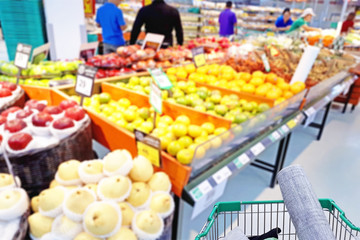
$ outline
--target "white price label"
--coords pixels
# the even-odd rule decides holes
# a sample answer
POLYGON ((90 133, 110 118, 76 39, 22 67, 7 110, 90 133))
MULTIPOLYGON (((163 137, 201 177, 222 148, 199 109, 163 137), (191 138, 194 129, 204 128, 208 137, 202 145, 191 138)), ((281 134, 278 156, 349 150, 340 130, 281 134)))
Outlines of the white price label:
POLYGON ((311 107, 305 111, 306 116, 308 117, 316 113, 316 111, 314 107, 311 107))
POLYGON ((151 85, 150 94, 150 98, 149 96, 150 103, 159 114, 163 113, 162 112, 162 100, 161 91, 158 86, 157 86, 155 82, 152 82, 151 85))
POLYGON ((93 79, 80 75, 77 76, 76 85, 76 92, 82 95, 90 97, 92 95, 93 79))
POLYGON ((214 174, 213 177, 216 183, 219 184, 223 181, 227 179, 232 174, 230 170, 227 166, 225 166, 214 174))
POLYGON ((246 155, 248 154, 243 153, 245 154, 241 154, 238 158, 239 161, 244 165, 250 161, 250 158, 246 155))
POLYGON ((156 68, 158 69, 152 69, 154 70, 148 69, 148 70, 151 75, 154 79, 157 84, 160 88, 161 89, 169 89, 173 87, 173 85, 166 74, 163 72, 161 68, 156 68))
POLYGON ((285 125, 284 124, 281 128, 282 131, 285 135, 289 130, 289 128, 285 125))
POLYGON ((270 65, 268 60, 266 54, 262 54, 261 56, 261 60, 262 59, 265 70, 268 72, 270 71, 270 65))
POLYGON ((15 55, 14 64, 16 66, 22 69, 26 69, 27 68, 31 52, 31 45, 30 45, 19 43, 17 46, 15 55))
POLYGON ((280 138, 280 134, 276 131, 272 133, 272 137, 273 137, 275 141, 279 139, 280 138))
POLYGON ((227 179, 213 188, 209 187, 210 184, 206 181, 204 181, 208 183, 205 185, 206 189, 210 189, 202 197, 196 200, 195 199, 195 203, 191 219, 193 219, 205 210, 209 208, 224 192, 227 183, 227 179))
POLYGON ((27 67, 28 62, 29 58, 29 55, 25 54, 26 53, 17 52, 15 56, 14 64, 19 67, 23 69, 26 69, 27 67))
POLYGON ((162 44, 165 37, 164 35, 151 33, 147 33, 143 42, 142 49, 149 48, 151 48, 157 51, 159 50, 162 44))
POLYGON ((84 97, 91 97, 93 89, 95 76, 97 71, 97 68, 85 65, 81 64, 83 65, 79 65, 78 69, 76 82, 75 89, 76 93, 84 97))
POLYGON ((250 149, 252 153, 256 156, 257 156, 262 152, 266 149, 265 148, 264 145, 260 142, 259 142, 250 149))

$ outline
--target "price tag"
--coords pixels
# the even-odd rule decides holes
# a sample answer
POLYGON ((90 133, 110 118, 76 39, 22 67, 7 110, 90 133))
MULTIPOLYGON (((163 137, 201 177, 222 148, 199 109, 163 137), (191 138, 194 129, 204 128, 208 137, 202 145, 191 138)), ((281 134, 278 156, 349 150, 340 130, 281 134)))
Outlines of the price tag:
POLYGON ((280 129, 284 135, 285 134, 288 132, 289 132, 289 128, 285 125, 283 125, 280 129))
POLYGON ((227 166, 224 167, 218 171, 213 175, 213 178, 217 184, 219 184, 223 181, 227 179, 227 178, 231 176, 232 173, 231 172, 227 166))
POLYGON ((270 65, 268 60, 266 54, 262 54, 261 57, 262 60, 266 71, 269 72, 270 70, 270 65))
POLYGON ((274 143, 276 141, 280 138, 280 134, 276 131, 272 133, 271 138, 273 139, 271 139, 274 143))
POLYGON ((97 70, 97 68, 85 65, 81 64, 83 65, 79 65, 76 82, 75 91, 78 94, 83 97, 91 97, 93 90, 94 85, 94 81, 97 70))
POLYGON ((14 65, 21 69, 25 69, 27 68, 31 52, 32 46, 30 45, 19 43, 17 46, 14 63, 14 65))
POLYGON ((209 208, 224 192, 227 182, 227 180, 222 181, 221 183, 212 188, 209 182, 206 180, 196 188, 195 187, 196 196, 201 196, 197 198, 194 198, 193 191, 191 191, 191 195, 192 195, 195 201, 195 203, 191 219, 193 219, 205 210, 209 208))
POLYGON ((191 50, 192 54, 193 60, 194 63, 197 68, 205 65, 206 63, 206 57, 204 52, 204 48, 202 47, 196 47, 191 50))
POLYGON ((264 145, 260 142, 259 142, 250 149, 252 153, 256 156, 257 156, 262 152, 266 149, 265 148, 264 145))
POLYGON ((291 129, 295 127, 297 123, 296 122, 293 118, 292 120, 290 120, 287 124, 287 126, 291 129))
POLYGON ((88 59, 96 55, 97 47, 98 49, 99 42, 90 42, 92 43, 87 43, 81 44, 80 48, 79 57, 80 59, 84 59, 84 60, 86 63, 88 59))
POLYGON ((162 163, 161 162, 161 144, 160 139, 154 137, 136 129, 134 131, 136 142, 138 152, 138 156, 139 155, 146 157, 153 165, 157 167, 161 167, 162 163))
POLYGON ((304 112, 306 116, 307 116, 306 121, 304 125, 304 127, 306 127, 311 123, 313 122, 316 116, 317 111, 316 111, 314 107, 312 107, 308 109, 304 112))
POLYGON ((151 33, 147 33, 143 42, 142 49, 149 48, 151 48, 157 51, 159 50, 162 44, 165 37, 164 35, 157 34, 151 33))
POLYGON ((149 97, 150 103, 154 108, 157 113, 162 114, 162 96, 160 88, 157 85, 154 81, 152 81, 150 91, 150 95, 149 97))
POLYGON ((169 90, 170 89, 174 86, 173 85, 166 74, 162 71, 162 68, 158 68, 154 69, 148 69, 148 71, 154 79, 157 84, 160 88, 161 89, 169 90))
POLYGON ((74 80, 70 79, 64 79, 60 80, 50 80, 49 83, 49 87, 55 87, 60 86, 73 84, 74 82, 74 80))
POLYGON ((307 46, 303 54, 292 78, 290 84, 291 84, 297 81, 304 82, 307 78, 318 55, 320 51, 320 47, 311 46, 307 46))
POLYGON ((232 162, 236 165, 237 169, 239 169, 243 166, 250 161, 250 158, 244 153, 242 154, 232 162))
POLYGON ((33 51, 31 63, 34 64, 38 64, 46 59, 48 55, 50 47, 50 43, 48 43, 34 49, 33 51))

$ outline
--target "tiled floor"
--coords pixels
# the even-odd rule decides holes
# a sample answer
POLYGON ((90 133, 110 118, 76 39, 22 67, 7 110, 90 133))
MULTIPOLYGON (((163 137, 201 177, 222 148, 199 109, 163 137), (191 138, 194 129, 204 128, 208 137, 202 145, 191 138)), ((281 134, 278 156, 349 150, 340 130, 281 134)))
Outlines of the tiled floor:
MULTIPOLYGON (((360 110, 358 109, 351 113, 341 114, 339 108, 335 106, 331 111, 321 141, 315 141, 316 130, 299 128, 293 133, 288 152, 285 165, 296 164, 303 166, 313 187, 319 198, 331 198, 335 200, 341 208, 345 211, 346 215, 356 226, 360 226, 360 142, 359 138, 360 134, 360 110)), ((270 179, 270 174, 261 170, 251 167, 247 167, 244 171, 229 180, 224 195, 217 201, 277 200, 282 199, 279 187, 272 189, 268 187, 270 179)), ((190 220, 192 209, 189 205, 185 204, 183 212, 183 219, 180 239, 193 239, 200 230, 207 218, 211 210, 210 208, 193 220, 190 220)), ((276 146, 273 146, 260 156, 261 159, 270 159, 275 154, 276 146)))

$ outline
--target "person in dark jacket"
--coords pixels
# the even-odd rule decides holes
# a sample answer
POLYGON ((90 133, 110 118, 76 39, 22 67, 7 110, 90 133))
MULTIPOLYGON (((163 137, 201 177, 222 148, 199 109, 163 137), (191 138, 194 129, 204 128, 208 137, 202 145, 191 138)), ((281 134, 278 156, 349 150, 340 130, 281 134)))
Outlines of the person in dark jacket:
POLYGON ((145 24, 146 33, 151 33, 160 34, 165 36, 163 46, 172 46, 173 44, 172 32, 175 28, 176 33, 177 43, 182 46, 183 42, 183 31, 179 11, 175 8, 170 6, 163 1, 165 0, 155 0, 149 5, 141 8, 138 13, 134 22, 131 34, 130 44, 135 44, 139 34, 142 26, 145 24))

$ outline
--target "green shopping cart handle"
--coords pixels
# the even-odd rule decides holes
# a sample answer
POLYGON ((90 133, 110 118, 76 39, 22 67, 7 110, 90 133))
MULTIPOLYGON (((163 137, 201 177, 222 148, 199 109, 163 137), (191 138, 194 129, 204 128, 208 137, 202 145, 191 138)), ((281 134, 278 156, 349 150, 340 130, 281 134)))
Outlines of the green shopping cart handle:
MULTIPOLYGON (((198 236, 194 239, 198 240, 202 237, 206 236, 210 230, 215 220, 217 214, 218 214, 222 212, 237 211, 241 211, 241 207, 244 203, 244 205, 255 204, 269 204, 284 203, 284 201, 280 200, 276 200, 278 201, 254 201, 232 202, 220 202, 215 204, 207 220, 208 222, 207 226, 206 227, 202 233, 198 234, 198 236)), ((353 230, 358 231, 360 231, 360 228, 355 226, 351 221, 346 218, 345 213, 332 199, 319 199, 319 201, 322 207, 328 209, 329 211, 333 211, 335 207, 339 211, 340 215, 340 218, 345 222, 347 226, 353 230)))

